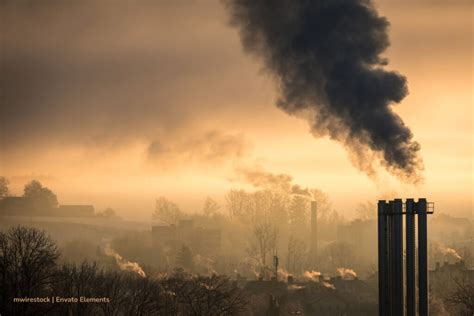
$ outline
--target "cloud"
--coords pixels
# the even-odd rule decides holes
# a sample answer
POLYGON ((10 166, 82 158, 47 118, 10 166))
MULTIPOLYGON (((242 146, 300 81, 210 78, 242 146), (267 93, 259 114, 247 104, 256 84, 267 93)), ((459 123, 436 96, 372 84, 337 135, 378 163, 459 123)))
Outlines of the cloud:
POLYGON ((227 111, 221 104, 239 97, 244 102, 247 98, 235 88, 239 80, 234 71, 240 66, 235 60, 240 58, 240 52, 230 45, 221 45, 233 32, 225 27, 225 18, 219 5, 184 1, 171 2, 89 1, 75 1, 7 2, 2 8, 2 53, 1 64, 2 106, 0 112, 2 131, 1 147, 5 151, 38 149, 53 144, 92 146, 124 146, 137 139, 149 141, 164 133, 192 132, 196 127, 208 124, 212 117, 227 111))

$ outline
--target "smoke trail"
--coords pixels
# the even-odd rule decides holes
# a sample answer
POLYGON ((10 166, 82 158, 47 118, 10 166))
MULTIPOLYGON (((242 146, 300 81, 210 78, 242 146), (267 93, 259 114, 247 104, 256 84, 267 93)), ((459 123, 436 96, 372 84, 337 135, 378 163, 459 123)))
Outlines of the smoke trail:
POLYGON ((322 284, 323 286, 330 289, 335 290, 336 288, 333 284, 323 281, 322 284))
POLYGON ((239 28, 243 46, 246 52, 259 57, 263 61, 264 69, 274 76, 281 94, 276 105, 289 114, 307 119, 315 136, 327 136, 344 144, 348 150, 355 166, 374 177, 374 161, 379 161, 390 172, 403 180, 414 182, 421 180, 422 161, 419 155, 420 145, 414 141, 411 131, 391 108, 391 104, 400 102, 407 93, 406 78, 396 72, 383 70, 388 61, 380 56, 389 45, 387 30, 390 24, 384 17, 380 17, 374 8, 371 0, 278 0, 274 1, 256 0, 222 0, 230 12, 232 25, 239 28))
POLYGON ((435 243, 437 250, 447 257, 451 257, 457 260, 462 260, 462 258, 456 250, 452 248, 448 247, 442 243, 440 242, 436 242, 438 243, 435 243))
POLYGON ((291 275, 285 268, 281 267, 279 267, 277 272, 278 274, 278 278, 281 280, 287 280, 290 275, 291 277, 291 275))
POLYGON ((454 257, 455 259, 460 260, 463 258, 457 253, 457 251, 451 248, 446 248, 445 255, 450 255, 454 257))
POLYGON ((144 278, 147 277, 145 273, 138 263, 134 262, 131 262, 125 259, 114 250, 111 248, 110 244, 107 244, 104 249, 104 253, 108 256, 114 257, 116 261, 117 264, 121 270, 125 270, 134 272, 138 274, 140 276, 144 278))
POLYGON ((282 173, 281 174, 277 174, 266 171, 260 166, 255 166, 253 167, 239 167, 235 169, 235 172, 245 180, 256 188, 260 188, 284 192, 295 195, 300 195, 305 196, 309 198, 313 198, 313 194, 309 188, 304 188, 297 184, 292 184, 293 178, 291 175, 282 173))
POLYGON ((293 284, 290 285, 289 286, 288 284, 287 289, 291 291, 292 290, 301 290, 307 288, 304 286, 293 284))

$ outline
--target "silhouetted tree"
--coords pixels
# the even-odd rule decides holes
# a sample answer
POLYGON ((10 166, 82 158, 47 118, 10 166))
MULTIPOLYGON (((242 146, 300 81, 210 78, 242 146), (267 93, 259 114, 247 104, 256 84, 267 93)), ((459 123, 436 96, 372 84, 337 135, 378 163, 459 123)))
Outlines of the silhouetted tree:
POLYGON ((360 203, 357 207, 356 209, 357 217, 362 220, 372 220, 376 218, 376 205, 373 203, 369 201, 365 202, 367 203, 360 203))
POLYGON ((183 217, 183 213, 175 203, 171 201, 164 197, 160 197, 156 200, 156 204, 154 212, 151 218, 163 221, 170 224, 175 223, 183 217))
POLYGON ((231 219, 241 219, 245 213, 245 209, 248 204, 248 194, 243 190, 232 190, 227 193, 225 197, 227 205, 228 214, 231 219))
POLYGON ((205 201, 203 209, 203 213, 205 216, 212 217, 216 215, 220 208, 220 207, 217 202, 210 197, 208 196, 205 201))
POLYGON ((173 302, 174 298, 165 292, 161 284, 155 280, 148 278, 141 278, 131 275, 125 279, 126 286, 129 290, 126 299, 127 303, 125 307, 121 312, 126 315, 174 315, 176 314, 177 308, 176 304, 173 302))
POLYGON ((97 217, 110 218, 114 218, 118 219, 120 217, 116 215, 116 211, 112 208, 111 207, 107 207, 107 208, 103 210, 103 211, 96 214, 97 217))
POLYGON ((445 299, 448 304, 453 305, 458 308, 459 315, 468 316, 474 315, 474 284, 470 283, 467 279, 463 277, 459 278, 452 277, 455 285, 455 289, 447 295, 446 299, 445 299))
POLYGON ((99 269, 95 263, 90 263, 84 262, 79 265, 73 265, 67 264, 60 267, 58 271, 57 281, 54 285, 54 292, 63 297, 75 297, 104 298, 110 300, 107 303, 57 304, 59 314, 64 315, 70 314, 77 315, 176 315, 176 306, 165 292, 159 281, 145 277, 146 278, 139 277, 132 273, 120 271, 106 271, 99 269))
MULTIPOLYGON (((54 295, 65 297, 74 297, 78 298, 82 296, 87 297, 97 297, 96 288, 98 275, 100 272, 96 263, 91 263, 84 261, 80 265, 70 264, 64 264, 58 268, 58 271, 56 277, 56 282, 53 283, 53 289, 54 295)), ((99 311, 98 307, 94 304, 75 303, 77 304, 57 304, 56 309, 60 314, 65 315, 71 314, 80 316, 97 314, 99 311)))
POLYGON ((0 232, 0 313, 7 315, 17 315, 42 314, 52 306, 45 304, 25 304, 13 303, 13 298, 44 296, 48 296, 52 284, 54 280, 56 261, 60 254, 56 245, 53 240, 42 231, 35 228, 19 227, 10 228, 7 232, 0 232))
POLYGON ((1 198, 5 197, 9 195, 9 189, 8 187, 9 183, 8 179, 2 176, 1 178, 0 176, 0 198, 1 198))
POLYGON ((48 188, 43 186, 40 182, 36 180, 32 180, 31 182, 25 185, 24 190, 24 196, 32 200, 36 208, 50 208, 57 207, 58 203, 57 196, 48 188))
POLYGON ((271 192, 267 190, 263 191, 257 191, 250 195, 249 198, 250 203, 247 212, 249 218, 252 224, 257 221, 261 221, 264 219, 270 219, 271 217, 270 211, 271 205, 271 192))
POLYGON ((165 290, 174 293, 179 303, 179 315, 207 315, 211 316, 216 315, 234 315, 243 312, 247 309, 247 298, 241 289, 233 282, 224 276, 191 276, 185 273, 177 271, 176 273, 168 277, 161 282, 165 290))
POLYGON ((306 243, 302 240, 297 238, 293 235, 291 235, 288 241, 287 256, 287 268, 289 272, 296 273, 301 272, 304 263, 307 256, 307 248, 306 243))
POLYGON ((305 197, 298 195, 292 196, 292 199, 289 208, 289 219, 291 228, 293 232, 297 232, 301 230, 307 223, 309 218, 308 215, 309 200, 305 197))
POLYGON ((281 192, 270 192, 270 205, 269 209, 270 213, 269 215, 272 220, 275 224, 280 230, 287 230, 288 226, 288 213, 289 195, 285 194, 281 192))
POLYGON ((130 275, 121 271, 110 271, 99 274, 94 283, 95 293, 95 297, 106 297, 110 298, 110 302, 105 304, 98 304, 98 306, 104 315, 119 315, 121 311, 126 310, 128 304, 127 297, 129 289, 126 283, 126 277, 130 275))
POLYGON ((251 237, 250 246, 247 251, 249 255, 257 261, 261 268, 267 268, 267 259, 269 255, 276 255, 276 253, 278 242, 278 230, 272 223, 268 221, 264 221, 256 224, 253 229, 253 236, 251 237))

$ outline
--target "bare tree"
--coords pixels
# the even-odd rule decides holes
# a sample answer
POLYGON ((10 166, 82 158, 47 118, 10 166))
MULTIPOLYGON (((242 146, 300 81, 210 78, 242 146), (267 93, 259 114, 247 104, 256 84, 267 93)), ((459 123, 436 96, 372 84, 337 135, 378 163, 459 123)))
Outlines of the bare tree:
POLYGON ((5 197, 9 195, 9 189, 8 187, 9 183, 8 179, 2 176, 1 178, 0 176, 0 198, 1 198, 5 197))
POLYGON ((271 218, 271 203, 272 195, 271 191, 267 190, 257 191, 252 194, 250 200, 250 207, 247 213, 249 217, 252 222, 258 221, 262 221, 262 219, 271 218))
POLYGON ((41 314, 52 307, 46 304, 17 304, 13 303, 13 298, 17 297, 31 297, 48 295, 55 276, 55 264, 60 254, 56 245, 53 240, 42 231, 35 228, 19 227, 12 228, 6 232, 0 232, 0 306, 2 314, 13 315, 41 314))
POLYGON ((108 271, 98 275, 93 284, 96 292, 96 297, 101 297, 110 298, 110 302, 103 304, 98 304, 98 306, 102 312, 103 315, 108 316, 112 316, 119 315, 121 311, 125 310, 128 306, 127 297, 129 294, 129 289, 126 280, 127 274, 122 271, 108 271))
POLYGON ((446 299, 445 299, 447 303, 458 308, 459 315, 471 316, 474 315, 474 285, 465 278, 452 278, 455 285, 455 289, 447 295, 446 299))
POLYGON ((262 269, 267 267, 267 259, 269 255, 276 255, 276 253, 278 242, 278 230, 272 223, 268 221, 264 221, 256 224, 253 229, 253 234, 249 250, 248 248, 249 255, 256 259, 262 269))
POLYGON ((226 277, 214 275, 210 276, 191 276, 182 272, 177 272, 161 282, 164 289, 175 294, 180 306, 179 315, 233 315, 246 310, 247 300, 242 290, 233 282, 226 277))
POLYGON ((298 195, 294 195, 292 199, 289 208, 289 219, 291 228, 294 233, 302 229, 308 222, 309 217, 308 215, 309 201, 306 197, 298 195))
POLYGON ((231 219, 239 219, 244 215, 246 203, 248 203, 248 194, 243 190, 235 190, 231 189, 225 196, 227 207, 228 212, 231 219))
POLYGON ((217 202, 210 197, 208 196, 205 201, 203 209, 203 214, 208 217, 212 217, 216 215, 220 208, 220 207, 217 202))
MULTIPOLYGON (((90 263, 83 261, 80 265, 70 264, 64 264, 58 268, 58 271, 56 277, 56 281, 53 285, 53 290, 56 295, 63 297, 74 297, 78 298, 82 296, 87 297, 97 297, 95 287, 98 275, 100 272, 96 263, 90 263)), ((57 304, 56 309, 59 313, 66 315, 73 314, 79 316, 97 314, 99 310, 95 304, 57 304)))
POLYGON ((78 304, 56 304, 58 314, 71 315, 171 315, 176 314, 176 306, 164 292, 164 289, 158 281, 146 277, 142 278, 131 273, 120 271, 111 272, 99 269, 95 263, 82 262, 84 263, 77 265, 65 264, 58 269, 57 281, 54 285, 54 292, 58 295, 64 297, 82 297, 98 299, 104 301, 98 303, 78 304))
POLYGON ((271 192, 269 209, 270 213, 269 215, 277 226, 281 229, 287 229, 288 225, 288 208, 290 196, 286 194, 278 192, 271 192))
POLYGON ((175 223, 183 217, 183 212, 179 209, 178 205, 164 197, 160 197, 156 200, 156 204, 154 212, 152 215, 152 219, 158 219, 170 224, 175 223))
POLYGON ((293 235, 291 235, 288 241, 287 256, 287 268, 289 272, 296 273, 302 271, 303 265, 307 256, 307 248, 306 243, 302 240, 297 238, 293 235))
POLYGON ((372 220, 376 218, 376 206, 373 202, 369 201, 367 201, 367 202, 359 204, 356 209, 357 217, 362 220, 372 220))
POLYGON ((176 313, 175 305, 166 294, 160 283, 155 280, 148 278, 140 278, 129 274, 129 277, 124 279, 128 290, 128 294, 126 299, 127 303, 123 310, 121 312, 126 315, 135 315, 139 316, 144 315, 172 315, 176 313), (169 304, 169 306, 165 306, 165 304, 169 304))

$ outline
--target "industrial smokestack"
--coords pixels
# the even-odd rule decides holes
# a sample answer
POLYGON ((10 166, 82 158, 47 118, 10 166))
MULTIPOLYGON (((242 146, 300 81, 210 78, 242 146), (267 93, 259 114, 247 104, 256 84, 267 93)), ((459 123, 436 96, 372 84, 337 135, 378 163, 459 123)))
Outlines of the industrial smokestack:
POLYGON ((315 201, 311 201, 311 233, 310 242, 311 260, 313 265, 317 264, 318 245, 317 230, 317 202, 315 201))
POLYGON ((419 271, 418 275, 419 301, 419 316, 428 316, 428 273, 427 234, 427 203, 426 199, 419 199, 417 204, 418 222, 418 259, 419 271))
POLYGON ((399 198, 388 202, 382 200, 378 202, 378 253, 379 275, 379 315, 388 315, 393 316, 404 315, 403 252, 403 243, 402 239, 403 231, 403 214, 406 215, 406 312, 406 316, 414 316, 416 311, 415 256, 416 243, 415 238, 415 215, 418 215, 418 288, 419 316, 428 316, 428 277, 427 254, 427 214, 434 213, 427 210, 427 204, 426 199, 421 199, 416 203, 411 199, 407 199, 404 212, 402 202, 399 198))
POLYGON ((387 204, 385 200, 379 200, 378 203, 378 270, 379 292, 379 315, 386 315, 390 309, 389 302, 389 290, 387 285, 389 284, 389 259, 388 236, 389 232, 388 225, 387 204))
POLYGON ((401 199, 396 199, 390 202, 391 207, 392 227, 391 241, 392 249, 391 264, 393 281, 393 305, 394 315, 403 315, 404 304, 403 287, 403 228, 402 217, 403 207, 401 199))
POLYGON ((407 94, 406 78, 398 73, 383 69, 388 60, 380 56, 389 45, 388 32, 389 23, 386 18, 379 16, 371 0, 283 0, 275 1, 253 0, 223 0, 230 12, 232 25, 239 28, 242 42, 245 51, 258 57, 262 62, 263 68, 274 77, 280 90, 277 106, 287 113, 307 120, 315 137, 326 136, 342 143, 351 154, 356 167, 370 175, 374 174, 373 163, 366 157, 374 157, 391 173, 405 180, 416 182, 422 169, 422 162, 419 156, 420 145, 413 140, 412 132, 392 109, 392 104, 400 102, 407 94))
POLYGON ((415 295, 416 297, 415 270, 415 207, 413 199, 407 199, 406 202, 406 293, 406 304, 407 316, 416 316, 416 302, 415 295))

